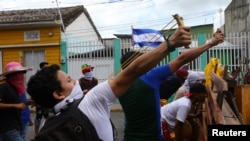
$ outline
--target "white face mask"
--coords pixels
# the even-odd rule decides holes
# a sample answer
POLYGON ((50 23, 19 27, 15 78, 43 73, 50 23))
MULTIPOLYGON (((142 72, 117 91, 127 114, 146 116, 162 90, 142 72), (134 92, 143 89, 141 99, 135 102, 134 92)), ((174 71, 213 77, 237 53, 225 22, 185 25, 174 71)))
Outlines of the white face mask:
POLYGON ((73 99, 77 99, 82 97, 83 96, 83 92, 81 88, 78 80, 76 80, 75 86, 73 88, 70 95, 68 97, 73 99))
POLYGON ((84 96, 83 92, 78 81, 76 80, 75 86, 73 88, 69 96, 67 97, 62 101, 55 105, 54 109, 57 114, 63 107, 69 103, 74 101, 74 99, 78 99, 84 96))
POLYGON ((92 80, 93 76, 93 72, 91 71, 84 74, 84 79, 88 80, 92 80))

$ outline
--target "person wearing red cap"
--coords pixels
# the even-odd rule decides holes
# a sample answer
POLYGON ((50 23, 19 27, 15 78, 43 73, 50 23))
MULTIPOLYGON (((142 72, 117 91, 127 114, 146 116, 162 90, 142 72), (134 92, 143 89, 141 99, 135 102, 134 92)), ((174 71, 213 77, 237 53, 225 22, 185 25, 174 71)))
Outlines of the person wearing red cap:
POLYGON ((93 76, 93 71, 94 67, 90 65, 86 64, 83 64, 81 67, 82 74, 85 75, 79 79, 79 83, 84 94, 87 94, 88 91, 98 84, 98 79, 94 77, 93 76))
POLYGON ((30 101, 27 101, 25 93, 25 78, 24 74, 28 71, 32 70, 32 68, 23 67, 19 62, 9 62, 5 67, 5 72, 1 74, 0 73, 0 77, 4 78, 5 82, 0 85, 0 136, 0 140, 7 141, 5 140, 12 141, 24 141, 27 129, 28 124, 30 121, 30 112, 28 106, 30 103, 31 105, 30 101))
POLYGON ((166 140, 170 138, 170 133, 173 132, 175 133, 175 137, 176 141, 183 141, 183 139, 187 139, 191 137, 192 132, 192 127, 188 121, 186 119, 189 117, 196 117, 201 114, 199 110, 195 113, 190 114, 191 108, 193 106, 198 104, 196 103, 202 103, 204 102, 207 95, 207 93, 205 85, 201 83, 197 82, 190 85, 190 89, 189 93, 175 101, 161 107, 161 118, 163 130, 164 140, 166 140))
POLYGON ((176 75, 184 81, 185 81, 189 73, 188 72, 186 69, 180 68, 180 69, 176 71, 176 75))
POLYGON ((189 85, 196 82, 200 82, 204 83, 205 81, 205 77, 204 72, 192 71, 190 71, 183 85, 177 90, 173 100, 176 100, 181 97, 186 93, 184 92, 189 92, 189 85))

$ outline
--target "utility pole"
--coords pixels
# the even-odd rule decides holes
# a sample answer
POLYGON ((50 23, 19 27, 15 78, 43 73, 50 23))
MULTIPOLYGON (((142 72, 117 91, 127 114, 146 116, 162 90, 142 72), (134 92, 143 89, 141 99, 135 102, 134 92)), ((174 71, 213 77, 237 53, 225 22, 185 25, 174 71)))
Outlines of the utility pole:
POLYGON ((222 26, 222 15, 223 9, 220 8, 219 10, 220 16, 220 29, 222 26))
POLYGON ((66 40, 66 31, 62 17, 62 16, 58 2, 58 0, 56 0, 57 7, 59 15, 61 26, 62 26, 65 38, 64 40, 66 40))
POLYGON ((61 42, 60 45, 60 53, 61 51, 60 55, 61 53, 60 59, 62 66, 61 65, 62 70, 66 72, 68 71, 67 64, 67 55, 68 57, 67 52, 68 54, 67 47, 67 42, 66 31, 63 20, 62 16, 58 2, 58 0, 54 0, 56 1, 58 13, 59 13, 60 23, 63 29, 64 35, 64 39, 63 41, 65 42, 61 42))

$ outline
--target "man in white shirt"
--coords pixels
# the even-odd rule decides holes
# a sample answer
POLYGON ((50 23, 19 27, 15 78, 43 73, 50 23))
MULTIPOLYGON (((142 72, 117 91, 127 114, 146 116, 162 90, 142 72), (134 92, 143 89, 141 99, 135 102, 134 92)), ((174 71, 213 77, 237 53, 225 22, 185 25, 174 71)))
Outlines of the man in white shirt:
POLYGON ((206 86, 201 83, 196 83, 190 84, 190 91, 180 98, 179 99, 161 107, 161 117, 162 123, 164 138, 165 139, 170 137, 169 133, 174 132, 175 134, 176 141, 182 141, 184 138, 184 134, 185 132, 189 132, 191 130, 185 130, 185 124, 184 124, 188 116, 192 116, 194 117, 200 114, 199 112, 192 115, 189 115, 192 106, 198 103, 202 103, 204 102, 207 95, 206 86))

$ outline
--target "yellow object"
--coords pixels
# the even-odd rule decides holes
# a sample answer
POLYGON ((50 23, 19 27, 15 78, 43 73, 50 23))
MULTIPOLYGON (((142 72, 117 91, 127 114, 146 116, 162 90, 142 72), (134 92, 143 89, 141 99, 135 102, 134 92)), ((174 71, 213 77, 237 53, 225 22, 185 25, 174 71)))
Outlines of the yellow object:
POLYGON ((210 74, 213 72, 218 76, 221 78, 223 78, 224 74, 224 66, 221 64, 220 59, 216 58, 211 58, 209 63, 207 65, 204 70, 206 81, 206 85, 208 85, 206 86, 211 85, 212 82, 210 74))
POLYGON ((163 106, 167 104, 169 102, 165 99, 160 99, 160 103, 162 107, 163 106))
POLYGON ((170 133, 170 138, 173 139, 175 139, 175 133, 173 132, 170 133))

